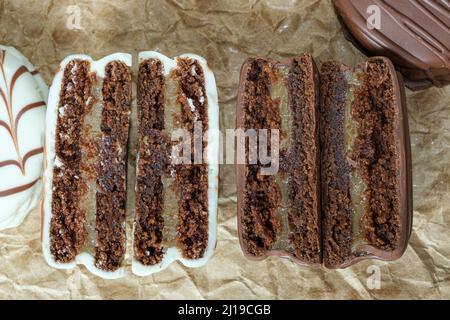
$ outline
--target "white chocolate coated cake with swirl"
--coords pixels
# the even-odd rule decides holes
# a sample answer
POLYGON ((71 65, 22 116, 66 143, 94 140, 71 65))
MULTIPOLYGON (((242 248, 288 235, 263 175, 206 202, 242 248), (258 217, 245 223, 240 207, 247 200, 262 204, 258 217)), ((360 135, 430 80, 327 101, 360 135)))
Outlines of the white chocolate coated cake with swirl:
POLYGON ((0 209, 0 230, 18 226, 36 205, 40 197, 42 185, 41 178, 43 165, 45 114, 48 89, 42 78, 28 60, 14 48, 0 45, 0 209))

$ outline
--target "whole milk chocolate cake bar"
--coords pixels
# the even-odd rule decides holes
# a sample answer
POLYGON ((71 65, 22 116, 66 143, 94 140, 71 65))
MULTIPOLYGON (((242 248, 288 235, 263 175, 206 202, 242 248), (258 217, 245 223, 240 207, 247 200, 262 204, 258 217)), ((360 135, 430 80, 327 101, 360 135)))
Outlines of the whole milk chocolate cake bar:
POLYGON ((45 151, 46 155, 44 181, 43 210, 43 249, 45 258, 50 265, 57 268, 72 268, 76 263, 84 264, 91 272, 105 278, 116 278, 123 275, 122 263, 126 248, 125 217, 126 193, 126 175, 127 145, 130 122, 131 102, 131 55, 118 53, 106 57, 98 61, 93 61, 89 56, 79 55, 69 56, 63 61, 51 87, 48 106, 45 151))
POLYGON ((269 255, 288 257, 300 264, 316 266, 322 264, 329 268, 344 268, 362 259, 373 258, 393 260, 401 256, 407 246, 412 224, 412 190, 409 136, 403 83, 389 59, 381 57, 372 58, 353 69, 334 61, 325 62, 317 73, 311 55, 305 54, 282 64, 261 58, 250 58, 243 64, 237 107, 237 127, 247 131, 251 129, 280 129, 279 172, 275 175, 261 175, 262 163, 237 165, 239 235, 243 252, 252 259, 263 259, 269 255))
POLYGON ((216 244, 216 229, 218 192, 219 116, 217 91, 214 76, 205 59, 190 53, 171 59, 157 52, 148 51, 139 53, 139 66, 137 92, 138 124, 138 151, 135 205, 135 218, 133 232, 133 253, 132 269, 133 273, 144 276, 163 269, 175 260, 179 260, 188 267, 197 267, 205 264, 212 254, 216 244), (188 147, 185 154, 180 146, 188 147), (190 138, 185 140, 179 138, 190 138))
POLYGON ((446 0, 333 0, 335 10, 342 25, 345 34, 348 39, 369 56, 385 56, 391 59, 395 65, 405 78, 407 86, 413 90, 425 89, 431 86, 441 87, 450 84, 450 1, 446 0))

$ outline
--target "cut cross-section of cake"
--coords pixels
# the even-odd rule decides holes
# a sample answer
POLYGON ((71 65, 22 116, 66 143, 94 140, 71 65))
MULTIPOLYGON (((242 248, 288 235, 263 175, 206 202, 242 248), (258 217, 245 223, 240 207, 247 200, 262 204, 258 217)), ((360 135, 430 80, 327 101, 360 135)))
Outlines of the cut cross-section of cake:
POLYGON ((133 232, 133 254, 132 270, 135 274, 143 276, 162 270, 175 260, 179 260, 188 267, 202 266, 211 256, 216 244, 216 229, 218 190, 219 130, 219 116, 217 90, 213 73, 203 58, 192 54, 187 54, 171 59, 158 52, 140 52, 137 91, 138 128, 138 154, 136 175, 135 218, 133 232))
POLYGON ((43 249, 45 258, 50 265, 57 268, 70 268, 78 263, 83 264, 92 272, 104 278, 116 278, 123 275, 122 261, 124 257, 126 244, 125 223, 126 183, 126 167, 127 147, 131 107, 131 56, 127 54, 117 53, 96 61, 85 55, 73 55, 64 59, 51 87, 47 115, 47 123, 45 149, 46 164, 44 177, 43 214, 43 249))
POLYGON ((334 61, 325 62, 321 68, 321 102, 320 107, 321 159, 324 265, 331 268, 345 267, 362 259, 373 258, 392 260, 400 257, 406 249, 411 230, 412 218, 412 190, 409 134, 403 83, 389 59, 381 57, 375 57, 353 69, 334 61))
POLYGON ((374 258, 390 261, 399 258, 406 249, 412 226, 412 183, 410 145, 403 79, 395 70, 390 60, 383 57, 373 57, 353 69, 334 61, 324 62, 318 75, 312 57, 306 54, 282 63, 264 58, 249 58, 242 67, 237 106, 237 128, 243 130, 244 163, 237 163, 237 185, 238 231, 242 249, 248 258, 259 260, 271 255, 287 257, 302 265, 317 266, 322 264, 329 268, 344 268, 363 259, 374 258), (279 171, 275 174, 263 174, 268 165, 259 158, 254 162, 254 155, 266 154, 262 147, 270 149, 271 157, 279 158, 279 171), (269 143, 265 145, 258 132, 265 130, 279 131, 278 149, 269 143))
POLYGON ((238 224, 241 246, 244 252, 249 258, 259 260, 271 255, 290 257, 299 264, 320 265, 321 261, 319 164, 318 97, 318 73, 311 55, 305 54, 282 63, 265 58, 249 58, 242 67, 237 106, 237 127, 245 136, 245 163, 237 163, 238 224), (250 154, 264 154, 267 148, 273 160, 278 163, 278 170, 265 174, 262 169, 269 165, 260 158, 256 161, 250 161, 250 154), (267 131, 278 132, 279 140, 264 145, 261 134, 267 131), (257 134, 258 143, 252 147, 251 138, 252 132, 257 134), (279 141, 279 146, 274 145, 279 141))

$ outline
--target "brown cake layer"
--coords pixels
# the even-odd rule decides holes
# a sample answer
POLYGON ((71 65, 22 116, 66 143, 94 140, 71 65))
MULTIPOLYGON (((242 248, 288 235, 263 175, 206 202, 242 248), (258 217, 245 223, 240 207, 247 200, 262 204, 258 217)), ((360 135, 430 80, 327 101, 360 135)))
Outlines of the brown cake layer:
POLYGON ((289 208, 288 218, 289 224, 289 240, 294 251, 293 255, 298 259, 305 262, 316 264, 321 263, 321 231, 320 208, 319 150, 319 125, 317 109, 319 100, 318 95, 319 79, 315 64, 311 55, 307 54, 292 59, 287 80, 287 85, 289 96, 289 105, 292 116, 292 143, 285 158, 281 162, 287 162, 289 166, 286 171, 288 175, 288 186, 289 208))
POLYGON ((368 243, 383 250, 394 251, 398 246, 400 230, 400 191, 399 178, 400 164, 398 143, 396 132, 399 121, 399 114, 400 110, 395 103, 395 96, 392 74, 384 60, 371 59, 366 65, 361 88, 355 94, 355 100, 352 106, 355 121, 359 123, 352 159, 358 163, 361 175, 367 186, 366 195, 368 206, 365 220, 366 226, 365 237, 368 243))
MULTIPOLYGON (((200 258, 204 255, 208 242, 208 165, 203 160, 201 164, 195 164, 194 160, 194 155, 192 155, 192 164, 183 164, 175 166, 176 174, 176 185, 180 197, 178 202, 179 210, 178 214, 179 219, 177 228, 178 232, 178 240, 183 256, 187 258, 194 259, 200 258)), ((192 134, 192 151, 195 151, 194 144, 195 139, 202 139, 202 137, 194 137, 194 122, 200 122, 204 133, 208 128, 208 102, 206 97, 205 82, 205 77, 202 69, 198 61, 188 58, 178 58, 174 76, 179 85, 177 102, 181 105, 181 113, 179 118, 181 126, 192 134), (192 104, 195 108, 194 112, 192 109, 192 104)), ((208 141, 202 140, 202 150, 206 150, 208 141)))
POLYGON ((124 256, 126 240, 125 228, 126 178, 127 146, 131 105, 131 74, 129 68, 121 61, 112 61, 106 65, 102 88, 103 104, 101 119, 101 131, 102 135, 99 147, 99 159, 96 200, 96 228, 97 236, 95 256, 95 263, 98 268, 109 271, 113 271, 119 268, 124 256))
POLYGON ((352 232, 352 206, 350 196, 350 175, 351 167, 346 158, 345 137, 345 106, 349 89, 349 85, 345 77, 346 68, 338 62, 331 61, 323 64, 321 68, 320 79, 321 83, 320 124, 321 164, 322 209, 323 258, 326 265, 339 265, 351 256, 352 232))
POLYGON ((91 89, 92 80, 89 71, 90 66, 88 61, 73 60, 65 66, 61 89, 55 141, 55 153, 60 165, 54 167, 53 173, 52 215, 50 229, 50 250, 56 261, 63 263, 73 261, 85 242, 87 235, 85 223, 86 219, 86 212, 80 208, 79 202, 82 194, 86 191, 86 187, 81 179, 81 143, 82 129, 84 117, 92 105, 88 101, 92 98, 91 89))
POLYGON ((134 245, 135 258, 144 265, 153 265, 161 262, 163 255, 163 239, 164 219, 163 215, 164 205, 164 187, 162 177, 166 172, 168 164, 167 143, 162 134, 164 126, 165 80, 163 66, 160 60, 150 59, 141 63, 139 67, 137 96, 138 114, 138 147, 139 157, 137 165, 135 214, 134 245))
MULTIPOLYGON (((243 172, 244 186, 242 192, 242 203, 238 217, 240 225, 240 234, 242 238, 245 252, 254 257, 264 256, 277 239, 277 235, 281 228, 281 223, 277 217, 277 210, 281 201, 281 191, 276 181, 276 177, 272 175, 260 175, 261 164, 248 164, 249 145, 248 138, 246 138, 246 163, 243 172)), ((241 100, 238 104, 238 112, 243 115, 238 117, 237 127, 246 131, 250 129, 280 129, 280 112, 277 104, 271 99, 270 92, 271 79, 274 75, 269 61, 262 58, 250 58, 243 64, 242 85, 239 96, 241 100)))

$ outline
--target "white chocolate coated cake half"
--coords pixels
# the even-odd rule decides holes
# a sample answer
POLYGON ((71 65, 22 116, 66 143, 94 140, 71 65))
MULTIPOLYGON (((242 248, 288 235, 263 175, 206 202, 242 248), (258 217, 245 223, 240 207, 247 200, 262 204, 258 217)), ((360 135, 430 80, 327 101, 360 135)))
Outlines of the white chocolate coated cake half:
POLYGON ((79 264, 85 265, 89 271, 103 278, 118 278, 124 275, 123 261, 126 249, 126 237, 125 224, 127 149, 131 107, 131 55, 122 53, 115 53, 95 62, 86 55, 72 55, 63 60, 51 86, 47 116, 45 173, 44 180, 42 244, 45 258, 49 265, 56 268, 67 269, 79 264))
POLYGON ((205 59, 193 54, 185 54, 172 59, 153 51, 139 53, 139 66, 137 91, 138 133, 138 154, 136 176, 135 217, 133 231, 133 249, 132 272, 137 275, 144 276, 160 271, 176 260, 188 267, 198 267, 204 265, 212 255, 216 244, 217 226, 218 178, 219 143, 219 113, 217 89, 214 76, 205 59))

